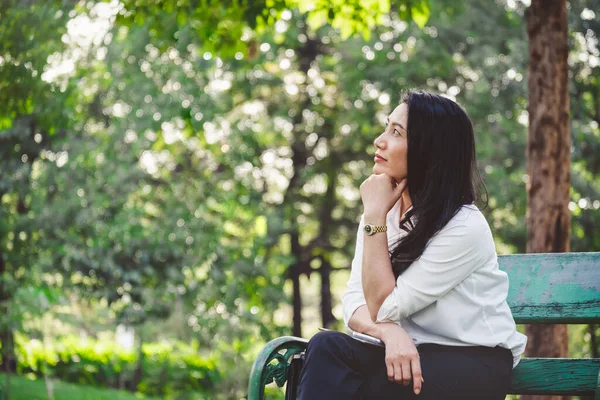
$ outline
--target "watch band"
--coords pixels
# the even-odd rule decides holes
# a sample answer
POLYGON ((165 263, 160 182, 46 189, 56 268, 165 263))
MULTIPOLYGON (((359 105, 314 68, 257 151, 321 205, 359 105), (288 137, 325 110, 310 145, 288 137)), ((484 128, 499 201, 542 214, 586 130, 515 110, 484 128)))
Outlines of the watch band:
POLYGON ((382 232, 386 232, 387 230, 387 226, 385 225, 381 226, 377 226, 370 224, 365 224, 364 229, 365 234, 369 236, 370 236, 376 233, 382 232))

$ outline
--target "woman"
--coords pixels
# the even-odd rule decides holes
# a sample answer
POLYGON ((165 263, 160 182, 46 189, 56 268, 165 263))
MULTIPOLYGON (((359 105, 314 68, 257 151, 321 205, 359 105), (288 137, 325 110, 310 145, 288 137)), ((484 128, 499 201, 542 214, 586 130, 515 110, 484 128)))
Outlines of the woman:
POLYGON ((363 343, 339 332, 320 332, 309 341, 299 389, 299 400, 334 399, 505 399, 512 369, 518 364, 528 339, 518 331, 506 300, 509 285, 506 273, 499 270, 493 238, 487 222, 475 203, 478 195, 474 136, 471 122, 463 109, 450 99, 422 91, 409 91, 389 117, 385 131, 373 141, 376 147, 374 173, 359 187, 364 208, 358 231, 355 254, 347 290, 342 299, 346 328, 382 339, 385 348, 363 343))

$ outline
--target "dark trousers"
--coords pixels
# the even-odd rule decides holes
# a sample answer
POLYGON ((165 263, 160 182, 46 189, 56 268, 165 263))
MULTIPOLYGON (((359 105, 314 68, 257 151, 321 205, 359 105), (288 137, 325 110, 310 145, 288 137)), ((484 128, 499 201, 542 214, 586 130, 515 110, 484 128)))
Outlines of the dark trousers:
POLYGON ((412 383, 408 386, 389 381, 386 372, 384 348, 360 342, 343 333, 330 331, 317 333, 309 342, 303 367, 300 377, 298 400, 355 400, 378 399, 403 400, 407 399, 432 400, 457 399, 464 400, 504 400, 508 388, 512 369, 512 352, 508 349, 497 347, 493 348, 480 346, 462 347, 431 344, 422 344, 417 347, 419 354, 424 382, 419 396, 414 394, 412 383))

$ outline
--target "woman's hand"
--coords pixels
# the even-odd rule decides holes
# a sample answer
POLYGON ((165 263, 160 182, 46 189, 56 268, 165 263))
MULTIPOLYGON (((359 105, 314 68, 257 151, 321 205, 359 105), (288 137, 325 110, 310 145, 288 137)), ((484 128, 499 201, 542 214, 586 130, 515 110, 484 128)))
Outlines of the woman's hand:
POLYGON ((382 214, 385 216, 392 208, 401 196, 407 185, 407 180, 405 179, 398 183, 391 176, 384 174, 372 175, 363 182, 360 187, 360 192, 364 208, 364 215, 382 214))
POLYGON ((408 386, 412 377, 414 394, 419 394, 421 390, 423 381, 419 354, 414 344, 412 339, 403 328, 394 323, 380 323, 381 335, 381 339, 385 345, 385 361, 389 380, 408 386))

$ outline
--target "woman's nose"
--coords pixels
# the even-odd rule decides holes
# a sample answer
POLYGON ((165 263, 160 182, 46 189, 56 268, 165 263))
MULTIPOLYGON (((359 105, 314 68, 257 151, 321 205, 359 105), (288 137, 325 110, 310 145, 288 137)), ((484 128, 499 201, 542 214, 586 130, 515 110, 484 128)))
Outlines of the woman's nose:
POLYGON ((384 146, 385 142, 382 138, 383 134, 382 134, 375 138, 375 139, 373 143, 377 148, 381 148, 384 146))

